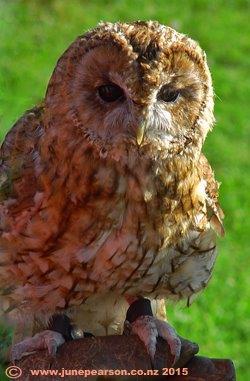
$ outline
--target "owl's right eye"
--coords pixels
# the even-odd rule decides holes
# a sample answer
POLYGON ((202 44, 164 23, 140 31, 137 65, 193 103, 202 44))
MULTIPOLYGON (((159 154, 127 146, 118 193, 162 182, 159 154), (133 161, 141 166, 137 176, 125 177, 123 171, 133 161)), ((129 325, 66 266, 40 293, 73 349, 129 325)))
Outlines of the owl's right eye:
POLYGON ((114 84, 107 84, 105 85, 99 86, 97 90, 100 97, 103 101, 108 102, 113 102, 117 100, 122 100, 124 97, 124 93, 122 89, 118 86, 114 84))
POLYGON ((160 90, 157 97, 158 99, 168 103, 172 103, 176 101, 178 98, 180 94, 180 90, 176 89, 173 89, 167 85, 164 85, 160 90))

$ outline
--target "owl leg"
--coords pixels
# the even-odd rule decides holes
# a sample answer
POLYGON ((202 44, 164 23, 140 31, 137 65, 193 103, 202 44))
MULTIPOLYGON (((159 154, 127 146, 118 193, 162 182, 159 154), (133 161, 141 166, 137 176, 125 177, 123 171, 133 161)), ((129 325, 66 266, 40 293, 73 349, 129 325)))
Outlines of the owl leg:
POLYGON ((150 300, 142 298, 139 298, 131 304, 127 312, 126 319, 124 327, 124 334, 137 334, 142 341, 145 345, 152 361, 153 365, 157 368, 155 362, 155 358, 157 343, 158 338, 162 338, 167 341, 170 349, 171 354, 173 358, 171 365, 175 364, 179 358, 181 349, 181 342, 176 332, 166 321, 160 320, 154 317, 152 311, 151 307, 150 300))

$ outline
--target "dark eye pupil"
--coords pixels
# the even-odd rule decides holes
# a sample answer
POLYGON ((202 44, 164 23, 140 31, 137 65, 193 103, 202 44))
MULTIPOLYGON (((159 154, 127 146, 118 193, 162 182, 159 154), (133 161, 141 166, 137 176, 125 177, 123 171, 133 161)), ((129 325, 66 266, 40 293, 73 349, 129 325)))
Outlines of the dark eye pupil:
POLYGON ((156 97, 160 100, 162 100, 166 102, 174 102, 179 97, 180 91, 178 90, 172 89, 168 86, 163 86, 159 92, 158 96, 156 97))
POLYGON ((106 102, 113 102, 119 99, 123 99, 124 97, 124 93, 122 89, 118 86, 113 84, 106 84, 108 85, 103 85, 98 88, 98 93, 101 99, 105 101, 106 102))

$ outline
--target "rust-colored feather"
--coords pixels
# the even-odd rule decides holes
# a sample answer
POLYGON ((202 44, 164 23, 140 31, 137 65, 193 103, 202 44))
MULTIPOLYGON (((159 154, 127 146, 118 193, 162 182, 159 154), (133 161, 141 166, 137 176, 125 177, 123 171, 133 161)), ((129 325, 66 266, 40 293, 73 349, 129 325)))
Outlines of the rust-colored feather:
POLYGON ((50 80, 43 104, 27 112, 11 129, 1 148, 0 177, 0 285, 3 307, 46 321, 55 311, 74 311, 74 319, 79 312, 86 325, 101 333, 99 324, 121 330, 121 315, 117 312, 125 310, 127 296, 145 295, 154 298, 190 299, 208 284, 216 256, 215 232, 223 234, 222 213, 218 203, 218 186, 211 168, 201 149, 207 133, 213 126, 213 88, 205 55, 196 42, 172 29, 153 22, 100 24, 97 28, 76 39, 59 60, 50 80), (101 96, 100 89, 104 85, 116 89, 121 96, 113 101, 107 102, 101 96), (101 312, 98 324, 93 317, 98 307, 101 312))

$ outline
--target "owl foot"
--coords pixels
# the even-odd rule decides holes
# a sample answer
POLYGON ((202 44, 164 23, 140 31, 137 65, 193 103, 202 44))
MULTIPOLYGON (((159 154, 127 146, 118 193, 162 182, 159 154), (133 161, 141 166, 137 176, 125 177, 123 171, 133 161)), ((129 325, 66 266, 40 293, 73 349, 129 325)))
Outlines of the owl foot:
POLYGON ((46 330, 36 334, 34 337, 27 338, 13 346, 10 353, 10 360, 13 362, 19 360, 23 357, 27 355, 38 350, 42 350, 47 349, 50 355, 55 356, 58 348, 60 346, 65 342, 85 337, 94 337, 91 333, 82 331, 81 329, 72 326, 70 320, 68 316, 64 314, 54 314, 51 318, 49 322, 46 330))
POLYGON ((14 362, 29 354, 38 350, 42 350, 47 349, 49 354, 53 356, 56 354, 58 347, 64 343, 65 341, 64 337, 58 332, 50 330, 46 330, 36 334, 32 337, 29 337, 20 342, 16 344, 11 348, 10 357, 11 362, 14 362))
POLYGON ((139 336, 139 337, 146 347, 151 359, 154 368, 158 368, 155 353, 156 355, 157 342, 158 338, 162 338, 167 341, 169 346, 172 360, 170 365, 174 365, 179 358, 181 349, 181 342, 175 330, 165 321, 157 319, 153 316, 151 307, 149 299, 140 298, 131 304, 127 312, 124 333, 127 334, 135 334, 139 336))

